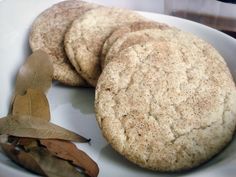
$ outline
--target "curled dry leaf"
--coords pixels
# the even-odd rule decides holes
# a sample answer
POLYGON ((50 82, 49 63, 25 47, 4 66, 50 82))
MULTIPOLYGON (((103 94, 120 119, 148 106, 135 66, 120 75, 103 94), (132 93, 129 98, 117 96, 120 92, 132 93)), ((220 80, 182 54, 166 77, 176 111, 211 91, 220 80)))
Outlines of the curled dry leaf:
POLYGON ((22 150, 11 144, 1 144, 2 150, 6 153, 8 157, 20 165, 29 170, 41 175, 51 177, 69 177, 67 176, 74 177, 81 177, 85 176, 78 171, 77 172, 76 168, 69 164, 68 162, 58 158, 54 156, 48 151, 44 148, 40 147, 36 147, 32 148, 29 152, 26 152, 22 150))
MULTIPOLYGON (((0 130, 2 126, 3 127, 4 127, 6 120, 5 118, 0 118, 0 130)), ((1 134, 0 132, 0 135, 4 135, 6 134, 1 134)))
POLYGON ((50 121, 50 113, 49 104, 47 99, 45 95, 41 90, 35 89, 28 89, 26 94, 22 96, 21 95, 17 95, 14 100, 12 114, 15 115, 23 116, 24 115, 30 115, 30 116, 42 118, 47 121, 50 121))
POLYGON ((18 148, 12 144, 0 143, 1 147, 7 156, 12 160, 18 164, 29 170, 41 175, 46 175, 38 164, 31 155, 18 148))
POLYGON ((71 141, 82 142, 86 142, 91 141, 75 133, 63 128, 59 126, 44 120, 43 119, 31 116, 16 116, 12 115, 14 116, 8 116, 0 119, 0 134, 5 134, 20 137, 25 137, 43 139, 58 139, 71 141))
POLYGON ((23 146, 31 146, 31 144, 36 142, 36 139, 32 138, 18 137, 14 137, 18 140, 14 143, 16 143, 16 145, 23 146))
POLYGON ((39 165, 46 175, 50 177, 86 177, 82 174, 73 166, 68 162, 59 158, 58 158, 53 155, 48 151, 44 148, 40 147, 35 148, 31 149, 29 153, 39 165))
POLYGON ((53 72, 53 66, 51 62, 50 57, 47 53, 41 50, 36 50, 33 54, 29 56, 24 64, 20 69, 17 76, 16 81, 15 91, 14 95, 18 95, 18 94, 22 95, 25 94, 26 90, 30 88, 42 90, 44 92, 45 92, 50 88, 52 80, 53 72))
POLYGON ((99 170, 98 166, 95 161, 94 161, 84 152, 78 149, 77 148, 73 143, 65 141, 53 140, 40 140, 40 144, 44 145, 51 153, 63 159, 71 161, 73 165, 80 167, 85 170, 85 173, 91 177, 97 177, 99 170))
MULTIPOLYGON (((28 89, 25 95, 21 96, 22 95, 16 95, 13 105, 12 114, 18 116, 31 115, 29 116, 41 118, 46 121, 50 121, 50 113, 49 104, 47 98, 44 93, 40 90, 36 89, 28 89)), ((37 143, 35 139, 20 137, 22 138, 10 136, 12 137, 9 137, 9 140, 18 145, 24 146, 24 149, 26 149, 37 146, 37 143)))
POLYGON ((37 139, 32 138, 18 137, 13 136, 9 136, 8 138, 8 142, 17 146, 19 146, 21 147, 25 150, 27 150, 31 148, 36 147, 38 146, 38 142, 37 139))
POLYGON ((74 144, 64 141, 54 140, 56 139, 83 142, 88 142, 89 140, 79 135, 54 124, 50 123, 50 111, 48 101, 44 93, 50 88, 53 74, 53 67, 47 54, 41 50, 38 50, 31 55, 20 69, 16 79, 16 86, 12 101, 12 116, 8 116, 0 119, 0 135, 9 135, 0 145, 6 154, 14 161, 27 169, 28 169, 41 175, 52 177, 79 177, 84 175, 78 171, 76 169, 73 165, 81 167, 86 173, 92 177, 97 177, 99 169, 97 165, 87 154, 80 150, 78 150, 74 144), (39 145, 39 142, 48 148, 48 150, 39 145), (46 139, 55 139, 53 140, 44 140, 46 139), (68 161, 72 162, 72 166, 68 161))

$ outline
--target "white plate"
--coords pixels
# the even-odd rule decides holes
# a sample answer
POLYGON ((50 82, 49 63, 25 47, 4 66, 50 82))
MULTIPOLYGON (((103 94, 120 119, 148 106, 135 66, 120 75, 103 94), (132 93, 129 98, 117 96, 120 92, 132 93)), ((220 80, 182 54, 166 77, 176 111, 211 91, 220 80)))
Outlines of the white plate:
MULTIPOLYGON (((132 177, 177 176, 210 176, 214 177, 221 176, 235 176, 236 172, 236 139, 222 153, 212 160, 204 165, 196 169, 189 172, 174 174, 166 174, 154 172, 142 169, 132 164, 113 150, 106 142, 103 138, 96 122, 93 108, 94 94, 94 89, 88 89, 65 87, 54 84, 48 94, 50 105, 52 112, 53 122, 92 139, 91 145, 83 144, 77 144, 77 146, 87 152, 98 164, 100 168, 100 177, 132 177)), ((9 104, 9 100, 14 86, 14 81, 15 75, 26 56, 30 54, 28 43, 28 33, 31 25, 36 16, 46 8, 60 0, 53 0, 49 1, 43 0, 39 1, 31 0, 9 0, 0 2, 0 82, 1 86, 0 97, 0 117, 6 116, 9 104)), ((230 68, 235 79, 236 77, 236 40, 220 32, 205 26, 189 21, 173 17, 158 14, 143 12, 140 13, 151 19, 167 23, 193 33, 203 38, 212 44, 225 58, 230 68)), ((0 177, 10 177, 14 176, 23 177, 31 177, 35 175, 27 171, 16 165, 6 158, 4 154, 0 152, 0 177)))

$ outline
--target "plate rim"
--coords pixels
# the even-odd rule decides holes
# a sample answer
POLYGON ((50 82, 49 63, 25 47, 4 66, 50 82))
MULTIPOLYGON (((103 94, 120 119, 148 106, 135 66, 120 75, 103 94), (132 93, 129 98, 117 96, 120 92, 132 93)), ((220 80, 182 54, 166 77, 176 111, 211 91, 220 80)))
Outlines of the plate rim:
MULTIPOLYGON (((187 23, 187 25, 191 25, 198 26, 198 28, 202 28, 204 30, 208 30, 212 31, 217 34, 222 36, 236 45, 236 39, 220 31, 213 28, 207 26, 203 24, 189 20, 181 18, 168 15, 164 14, 157 13, 144 11, 135 11, 137 12, 145 15, 146 16, 154 16, 154 18, 161 18, 161 17, 168 18, 172 20, 177 20, 178 22, 187 23)), ((15 174, 20 177, 27 176, 31 177, 35 176, 39 176, 27 171, 23 171, 15 168, 7 164, 0 162, 0 169, 5 169, 0 171, 3 172, 5 172, 4 171, 9 173, 10 171, 10 174, 15 174)), ((42 0, 40 3, 44 3, 42 0)), ((0 153, 3 153, 1 150, 0 153)))

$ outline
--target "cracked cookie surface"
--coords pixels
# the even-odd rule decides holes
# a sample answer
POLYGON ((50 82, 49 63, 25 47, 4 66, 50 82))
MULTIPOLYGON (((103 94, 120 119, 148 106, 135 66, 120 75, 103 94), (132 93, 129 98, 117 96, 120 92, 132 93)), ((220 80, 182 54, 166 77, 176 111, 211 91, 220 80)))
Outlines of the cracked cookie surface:
POLYGON ((220 55, 211 45, 192 35, 185 33, 180 33, 177 38, 185 37, 181 40, 174 38, 171 40, 157 41, 134 45, 124 50, 106 65, 98 81, 95 98, 95 105, 96 117, 104 136, 114 149, 131 161, 142 167, 154 170, 163 171, 176 171, 189 169, 198 166, 218 153, 229 143, 232 138, 235 129, 236 119, 236 89, 230 73, 224 60, 220 55))
POLYGON ((76 69, 86 80, 90 84, 95 87, 99 76, 101 72, 100 65, 100 55, 102 48, 103 44, 108 36, 118 27, 127 23, 143 20, 145 18, 135 12, 123 9, 112 8, 108 8, 102 7, 90 11, 86 13, 78 19, 74 21, 65 36, 65 40, 64 40, 66 52, 71 62, 76 69))
POLYGON ((118 38, 122 37, 125 34, 142 30, 149 29, 162 29, 160 30, 168 29, 169 27, 168 25, 161 23, 153 21, 142 21, 138 22, 134 22, 123 26, 119 28, 113 32, 112 33, 106 40, 103 46, 101 56, 101 67, 104 68, 104 62, 106 55, 110 48, 118 38))
POLYGON ((151 40, 159 40, 157 41, 163 40, 161 41, 170 40, 181 40, 182 34, 183 33, 179 30, 173 27, 169 27, 165 26, 163 27, 150 29, 146 29, 132 32, 127 33, 119 37, 110 47, 107 53, 106 52, 106 56, 103 61, 103 68, 105 67, 108 62, 114 58, 115 58, 116 55, 123 50, 133 45, 135 45, 141 43, 145 43, 151 40))
POLYGON ((84 79, 79 75, 69 61, 64 50, 64 36, 67 29, 75 18, 79 17, 87 11, 96 8, 100 7, 98 5, 77 0, 70 0, 68 1, 64 1, 54 5, 43 12, 37 17, 33 24, 31 29, 29 41, 32 51, 36 50, 41 49, 48 53, 50 56, 53 64, 54 70, 54 79, 66 84, 74 86, 84 86, 88 85, 84 79))

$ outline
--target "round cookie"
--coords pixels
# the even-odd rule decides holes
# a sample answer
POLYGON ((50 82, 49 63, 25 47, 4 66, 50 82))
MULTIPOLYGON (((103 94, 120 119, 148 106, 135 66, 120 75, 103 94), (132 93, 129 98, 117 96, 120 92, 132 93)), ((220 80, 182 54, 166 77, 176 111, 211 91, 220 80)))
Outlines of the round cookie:
POLYGON ((127 33, 138 31, 146 29, 151 29, 155 28, 160 29, 164 29, 169 28, 168 25, 161 23, 160 23, 153 21, 139 21, 141 22, 136 22, 125 25, 116 30, 108 37, 103 46, 101 56, 101 66, 103 69, 103 63, 107 53, 112 45, 116 40, 122 36, 127 33))
POLYGON ((64 40, 66 52, 71 62, 78 72, 82 75, 85 80, 93 86, 96 86, 97 80, 101 72, 100 65, 100 55, 102 48, 103 44, 108 36, 118 27, 127 23, 143 20, 145 18, 135 12, 123 9, 111 8, 104 8, 98 8, 87 12, 82 16, 73 22, 71 26, 67 32, 64 40))
POLYGON ((175 40, 181 40, 181 39, 180 35, 178 39, 178 35, 176 36, 177 33, 179 33, 179 30, 173 27, 163 27, 165 28, 160 28, 146 29, 138 31, 130 32, 125 34, 117 39, 110 47, 104 59, 103 60, 103 64, 102 68, 104 68, 109 61, 113 58, 121 51, 131 46, 136 44, 143 43, 147 42, 151 40, 171 40, 169 39, 175 40))
POLYGON ((124 50, 114 59, 107 64, 99 78, 96 89, 95 102, 96 118, 102 131, 104 136, 114 149, 134 163, 142 167, 154 170, 163 171, 176 171, 189 169, 198 166, 220 152, 232 138, 235 129, 236 121, 236 89, 230 73, 223 59, 215 49, 205 42, 191 35, 181 32, 177 35, 183 40, 170 40, 150 42, 140 45, 134 45, 124 50))
POLYGON ((64 1, 54 5, 43 12, 37 17, 32 26, 29 39, 29 43, 32 50, 33 51, 41 49, 48 53, 51 57, 54 69, 54 79, 59 81, 65 84, 75 86, 83 86, 88 85, 86 81, 79 75, 69 61, 64 50, 64 44, 63 42, 65 33, 67 29, 75 18, 79 17, 87 11, 101 6, 77 0, 70 0, 68 1, 64 1))

